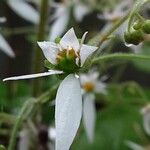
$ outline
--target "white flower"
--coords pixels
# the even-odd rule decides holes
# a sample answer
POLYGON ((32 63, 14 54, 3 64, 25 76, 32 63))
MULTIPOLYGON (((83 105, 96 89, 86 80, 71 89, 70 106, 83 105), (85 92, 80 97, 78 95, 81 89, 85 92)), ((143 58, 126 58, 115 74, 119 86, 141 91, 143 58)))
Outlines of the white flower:
POLYGON ((138 144, 131 141, 126 141, 125 143, 130 149, 135 150, 147 150, 145 148, 138 144))
POLYGON ((58 3, 52 3, 52 5, 55 9, 55 12, 52 18, 54 21, 52 25, 51 26, 49 37, 50 42, 51 41, 55 39, 56 37, 60 37, 67 27, 70 15, 72 5, 74 9, 73 8, 73 13, 75 17, 75 18, 77 21, 81 21, 86 14, 90 12, 91 9, 86 5, 82 3, 82 2, 78 0, 73 1, 67 0, 62 1, 64 2, 58 3))
POLYGON ((86 133, 89 141, 92 142, 93 142, 94 136, 95 123, 96 117, 95 98, 94 92, 99 92, 106 93, 106 84, 99 80, 98 79, 99 74, 100 73, 91 71, 87 74, 81 74, 80 76, 80 80, 83 91, 84 89, 83 96, 83 122, 86 133))
MULTIPOLYGON (((80 122, 82 114, 82 102, 81 89, 80 85, 79 78, 76 77, 74 69, 70 71, 73 71, 66 74, 70 74, 63 80, 58 89, 56 97, 55 115, 56 135, 56 150, 69 150, 77 131, 80 124, 80 122)), ((73 28, 71 28, 62 38, 58 44, 57 44, 53 42, 38 42, 38 43, 42 50, 47 60, 55 66, 58 67, 61 62, 61 65, 64 60, 70 60, 73 66, 82 67, 84 63, 88 56, 92 54, 97 48, 97 47, 85 45, 83 43, 85 38, 86 32, 83 36, 80 44, 76 36, 73 28)), ((59 74, 66 73, 65 69, 70 67, 68 63, 64 65, 66 66, 62 66, 62 71, 50 70, 49 72, 31 75, 22 76, 18 77, 13 77, 5 79, 4 80, 4 81, 8 80, 12 80, 27 79, 37 77, 46 76, 54 74, 59 74)), ((71 68, 72 69, 72 65, 71 68)))
MULTIPOLYGON (((0 36, 0 50, 1 50, 10 57, 13 57, 11 58, 15 57, 15 55, 12 49, 9 45, 9 44, 2 35, 1 33, 0 36)), ((0 17, 0 23, 4 23, 6 20, 6 18, 4 17, 0 17)))
POLYGON ((7 0, 7 2, 10 8, 21 17, 26 20, 32 22, 30 23, 38 24, 39 20, 39 15, 38 11, 37 11, 30 5, 24 0, 7 0))

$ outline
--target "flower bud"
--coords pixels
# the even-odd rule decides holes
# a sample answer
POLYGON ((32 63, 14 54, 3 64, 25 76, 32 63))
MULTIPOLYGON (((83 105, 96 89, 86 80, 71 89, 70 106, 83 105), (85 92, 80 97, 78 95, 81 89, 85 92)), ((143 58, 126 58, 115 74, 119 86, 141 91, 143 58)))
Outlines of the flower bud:
POLYGON ((141 30, 134 30, 130 32, 125 32, 124 34, 124 38, 126 43, 131 44, 137 45, 144 40, 143 33, 141 30))
POLYGON ((142 28, 143 32, 147 34, 150 34, 150 20, 146 20, 143 25, 142 28))

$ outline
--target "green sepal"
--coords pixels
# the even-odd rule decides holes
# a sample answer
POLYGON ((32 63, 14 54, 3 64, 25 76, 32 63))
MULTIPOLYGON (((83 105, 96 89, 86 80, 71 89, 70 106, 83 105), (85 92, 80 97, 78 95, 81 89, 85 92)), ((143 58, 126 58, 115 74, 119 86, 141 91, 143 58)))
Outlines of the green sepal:
POLYGON ((54 69, 56 67, 52 64, 47 60, 44 60, 44 66, 49 69, 54 69))
POLYGON ((124 34, 124 38, 126 43, 130 44, 137 45, 143 41, 144 41, 144 39, 143 32, 140 30, 133 30, 129 32, 127 30, 124 34))
POLYGON ((143 32, 146 34, 150 34, 150 20, 146 20, 143 25, 142 28, 143 32))
POLYGON ((78 71, 79 70, 79 66, 77 66, 75 62, 76 62, 74 58, 70 58, 64 57, 66 58, 61 59, 57 65, 56 64, 55 69, 64 71, 66 74, 74 73, 78 71))

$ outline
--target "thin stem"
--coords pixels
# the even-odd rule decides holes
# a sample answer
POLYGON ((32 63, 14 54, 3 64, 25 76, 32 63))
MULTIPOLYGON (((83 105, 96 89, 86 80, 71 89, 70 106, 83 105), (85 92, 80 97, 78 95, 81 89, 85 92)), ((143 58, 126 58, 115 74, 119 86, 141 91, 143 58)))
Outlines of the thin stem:
POLYGON ((129 13, 126 15, 114 24, 114 26, 107 32, 105 33, 107 34, 104 34, 99 43, 98 47, 100 47, 103 43, 106 39, 107 40, 108 37, 121 25, 128 19, 129 15, 129 13))
MULTIPOLYGON (((41 41, 44 40, 45 36, 46 25, 47 19, 48 2, 48 1, 49 0, 41 0, 40 15, 40 20, 38 30, 37 37, 37 41, 41 41)), ((42 57, 42 53, 39 47, 38 48, 37 44, 34 50, 33 61, 33 72, 41 72, 43 69, 42 57)), ((41 79, 37 79, 33 81, 32 86, 32 94, 34 97, 38 96, 41 92, 41 79)))
POLYGON ((19 115, 18 116, 16 120, 16 122, 13 128, 11 136, 9 143, 8 150, 13 150, 15 146, 16 142, 17 132, 19 128, 21 123, 22 123, 23 117, 22 117, 25 112, 26 111, 28 107, 31 102, 32 101, 26 101, 26 102, 23 106, 21 110, 19 115))
POLYGON ((94 59, 93 59, 92 63, 97 63, 110 60, 117 59, 131 59, 129 60, 135 59, 139 59, 150 60, 150 57, 145 55, 130 54, 118 53, 114 53, 116 54, 110 54, 101 56, 94 59))
POLYGON ((15 34, 15 35, 19 34, 30 33, 35 33, 36 32, 35 27, 31 26, 29 26, 25 27, 13 28, 6 28, 6 27, 2 29, 4 30, 0 30, 2 31, 0 32, 6 36, 13 35, 15 34))
POLYGON ((20 126, 23 120, 27 118, 28 118, 33 109, 38 105, 35 104, 40 103, 38 104, 43 103, 44 103, 48 101, 50 98, 50 93, 53 93, 56 89, 58 85, 57 83, 55 86, 50 89, 50 90, 46 92, 36 99, 33 99, 33 98, 26 101, 23 106, 17 118, 16 119, 15 125, 14 125, 10 139, 9 143, 8 150, 14 150, 15 145, 16 141, 17 134, 20 126), (28 108, 31 108, 32 110, 28 111, 28 108), (30 106, 32 105, 33 107, 30 106))

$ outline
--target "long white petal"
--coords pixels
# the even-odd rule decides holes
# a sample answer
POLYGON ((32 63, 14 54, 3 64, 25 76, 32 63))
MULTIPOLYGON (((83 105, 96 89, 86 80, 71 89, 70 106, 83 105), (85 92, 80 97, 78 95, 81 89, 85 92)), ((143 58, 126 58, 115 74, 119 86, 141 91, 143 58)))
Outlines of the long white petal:
POLYGON ((65 30, 67 26, 69 18, 69 14, 67 10, 66 13, 62 14, 64 15, 61 14, 54 22, 51 26, 50 30, 51 30, 49 35, 49 39, 50 41, 54 41, 56 39, 54 38, 60 37, 65 30))
POLYGON ((55 117, 56 131, 56 150, 69 150, 70 147, 77 132, 80 122, 82 114, 82 101, 80 84, 78 79, 72 74, 70 74, 63 80, 58 89, 56 99, 55 117))
POLYGON ((85 61, 88 57, 89 56, 99 47, 85 45, 83 44, 80 50, 80 57, 81 61, 81 65, 82 67, 85 61))
POLYGON ((7 2, 8 4, 14 12, 15 12, 21 17, 35 24, 37 24, 39 21, 39 13, 32 7, 26 2, 22 0, 8 0, 7 2))
POLYGON ((86 94, 84 95, 83 104, 83 120, 84 126, 89 142, 93 142, 94 136, 95 123, 96 117, 96 110, 94 100, 95 98, 93 94, 86 94))
POLYGON ((144 150, 144 148, 142 146, 131 141, 126 141, 125 144, 130 148, 133 150, 144 150))
POLYGON ((45 42, 38 42, 39 47, 41 48, 46 59, 53 64, 56 64, 56 57, 58 53, 58 49, 59 50, 56 44, 52 42, 47 42, 43 41, 45 42))
POLYGON ((79 42, 76 36, 73 28, 71 28, 62 38, 60 42, 60 44, 63 48, 68 49, 70 47, 74 49, 76 51, 78 51, 80 47, 79 42))
POLYGON ((15 58, 15 55, 12 49, 11 48, 8 43, 0 33, 0 49, 9 56, 13 58, 14 56, 15 58))
POLYGON ((49 72, 40 73, 27 75, 17 76, 6 78, 2 80, 4 81, 13 80, 17 80, 28 79, 42 77, 56 74, 62 74, 63 72, 64 71, 50 70, 49 71, 49 72))
POLYGON ((74 14, 77 21, 82 21, 83 17, 90 12, 90 10, 87 6, 82 4, 83 3, 80 3, 76 5, 74 9, 74 14))

